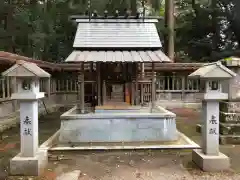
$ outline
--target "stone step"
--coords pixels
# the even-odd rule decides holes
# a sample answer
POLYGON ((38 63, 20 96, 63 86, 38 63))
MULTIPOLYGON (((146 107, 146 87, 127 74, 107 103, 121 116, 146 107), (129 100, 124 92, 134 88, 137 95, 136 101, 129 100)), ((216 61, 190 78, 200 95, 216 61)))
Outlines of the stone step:
POLYGON ((240 145, 240 135, 220 135, 220 144, 224 144, 223 145, 227 144, 236 145, 240 145))
POLYGON ((221 110, 220 115, 220 122, 226 123, 237 124, 235 123, 240 123, 240 113, 226 112, 222 112, 221 110))
POLYGON ((119 94, 111 93, 111 96, 124 96, 124 94, 119 94))
POLYGON ((220 123, 220 134, 223 135, 240 135, 240 124, 234 124, 224 123, 220 123))
POLYGON ((113 94, 124 94, 124 92, 110 92, 113 94))
POLYGON ((123 95, 119 94, 121 95, 111 94, 112 97, 124 97, 124 95, 123 95))
POLYGON ((112 96, 109 98, 114 99, 123 99, 125 97, 123 96, 112 96))
POLYGON ((116 102, 121 102, 125 99, 123 98, 108 98, 107 101, 116 102))
POLYGON ((113 95, 110 97, 114 98, 114 97, 118 98, 119 97, 123 98, 125 96, 121 95, 113 95))
POLYGON ((235 113, 240 113, 240 102, 229 102, 221 101, 220 104, 220 111, 224 112, 235 113))

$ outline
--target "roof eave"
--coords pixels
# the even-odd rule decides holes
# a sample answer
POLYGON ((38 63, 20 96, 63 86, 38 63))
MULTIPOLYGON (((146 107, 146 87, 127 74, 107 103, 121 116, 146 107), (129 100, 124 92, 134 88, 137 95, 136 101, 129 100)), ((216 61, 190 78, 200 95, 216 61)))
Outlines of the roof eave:
MULTIPOLYGON (((100 16, 96 17, 91 17, 91 19, 151 19, 164 20, 164 18, 160 16, 149 16, 142 18, 143 17, 136 18, 136 16, 130 16, 127 18, 124 17, 126 16, 118 16, 117 18, 114 16, 109 16, 106 18, 103 16, 100 16)), ((70 17, 69 15, 69 20, 84 19, 89 19, 89 16, 83 15, 71 15, 70 17)))
POLYGON ((81 51, 147 51, 162 50, 162 46, 154 47, 113 47, 115 48, 111 47, 74 47, 73 45, 74 50, 81 51))

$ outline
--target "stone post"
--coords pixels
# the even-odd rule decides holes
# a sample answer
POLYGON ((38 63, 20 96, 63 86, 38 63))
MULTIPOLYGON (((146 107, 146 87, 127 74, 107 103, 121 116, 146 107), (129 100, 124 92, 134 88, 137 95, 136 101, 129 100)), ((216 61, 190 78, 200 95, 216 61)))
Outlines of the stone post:
POLYGON ((35 157, 37 152, 38 152, 38 143, 39 145, 38 138, 38 103, 37 98, 36 100, 22 101, 20 103, 20 119, 21 147, 21 156, 24 157, 35 157))
POLYGON ((202 106, 203 113, 204 119, 203 123, 202 140, 203 138, 202 144, 202 148, 203 152, 207 155, 218 156, 219 154, 219 102, 217 101, 203 101, 202 106))

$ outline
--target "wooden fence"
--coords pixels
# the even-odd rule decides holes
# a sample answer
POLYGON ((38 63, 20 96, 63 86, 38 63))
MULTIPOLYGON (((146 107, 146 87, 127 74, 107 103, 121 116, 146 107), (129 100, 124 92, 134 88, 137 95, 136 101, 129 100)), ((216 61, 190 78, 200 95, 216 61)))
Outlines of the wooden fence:
MULTIPOLYGON (((157 76, 156 79, 156 93, 195 93, 199 92, 199 81, 197 80, 192 80, 187 78, 187 76, 157 76)), ((77 93, 78 91, 78 84, 77 79, 56 79, 52 78, 50 82, 50 92, 51 94, 58 93, 77 93)), ((1 79, 0 80, 0 101, 9 100, 15 84, 12 82, 10 78, 3 78, 1 79)), ((145 80, 140 80, 138 89, 139 93, 139 98, 143 98, 138 102, 147 102, 151 101, 151 81, 152 80, 149 79, 145 80), (141 95, 142 92, 142 97, 141 95)), ((40 83, 40 91, 43 92, 47 92, 48 88, 47 81, 41 78, 40 83)), ((95 81, 86 81, 85 84, 86 86, 94 84, 93 85, 93 86, 96 84, 95 81)), ((86 98, 87 99, 91 98, 92 94, 85 94, 86 98)))

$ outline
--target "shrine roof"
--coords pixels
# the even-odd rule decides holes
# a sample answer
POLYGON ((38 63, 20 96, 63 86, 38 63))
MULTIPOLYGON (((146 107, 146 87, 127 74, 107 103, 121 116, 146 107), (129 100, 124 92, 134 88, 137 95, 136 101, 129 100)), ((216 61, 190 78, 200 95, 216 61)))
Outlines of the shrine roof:
POLYGON ((74 51, 69 55, 65 61, 66 62, 143 62, 141 63, 148 62, 171 62, 171 60, 160 50, 156 50, 154 51, 74 51))
POLYGON ((143 49, 147 50, 158 49, 162 47, 162 46, 155 23, 159 21, 156 19, 147 19, 143 21, 142 19, 94 19, 90 21, 87 19, 75 19, 78 25, 73 45, 73 48, 77 49, 86 50, 97 50, 101 49, 118 50, 134 50, 143 49))
MULTIPOLYGON (((62 71, 77 71, 81 70, 81 64, 80 62, 72 63, 53 63, 46 61, 41 60, 37 60, 32 58, 11 53, 2 51, 0 51, 0 69, 1 71, 5 70, 13 65, 19 60, 23 60, 27 62, 31 62, 36 64, 40 67, 49 72, 62 71)), ((195 70, 204 65, 203 63, 156 63, 155 68, 156 70, 167 71, 191 71, 195 70)), ((151 69, 151 63, 145 63, 145 69, 151 69)), ((90 67, 90 63, 85 63, 85 69, 89 69, 90 67)))

